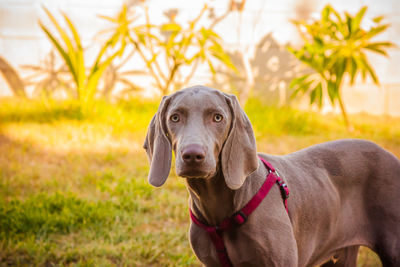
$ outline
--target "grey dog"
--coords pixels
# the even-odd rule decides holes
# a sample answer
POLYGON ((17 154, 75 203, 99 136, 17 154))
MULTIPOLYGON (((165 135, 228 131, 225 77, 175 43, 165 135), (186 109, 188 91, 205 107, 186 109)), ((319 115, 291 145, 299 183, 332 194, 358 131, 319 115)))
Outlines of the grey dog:
MULTIPOLYGON (((321 264, 325 266, 356 266, 358 246, 367 246, 378 254, 384 266, 400 266, 400 161, 392 154, 372 142, 353 139, 340 140, 320 144, 283 156, 279 156, 257 153, 255 139, 251 123, 239 104, 236 97, 204 86, 193 86, 164 97, 150 124, 144 146, 150 160, 149 183, 158 187, 164 184, 170 172, 173 150, 176 158, 175 166, 177 175, 185 178, 190 196, 190 207, 196 217, 210 225, 216 225, 243 207, 253 196, 264 182, 267 172, 258 155, 270 162, 278 171, 291 190, 287 214, 283 205, 279 187, 274 187, 260 205, 242 226, 225 232, 223 238, 232 266, 313 266, 321 264)), ((214 246, 206 232, 192 222, 189 234, 191 246, 199 260, 206 266, 220 266, 214 246)))

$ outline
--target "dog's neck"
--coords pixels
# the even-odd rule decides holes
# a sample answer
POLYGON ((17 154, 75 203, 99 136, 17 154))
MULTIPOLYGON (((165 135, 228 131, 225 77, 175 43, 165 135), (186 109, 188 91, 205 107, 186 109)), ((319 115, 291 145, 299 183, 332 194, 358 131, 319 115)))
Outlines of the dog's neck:
POLYGON ((242 208, 256 193, 261 186, 265 179, 267 171, 261 162, 258 169, 247 177, 242 187, 237 190, 233 190, 228 187, 225 182, 225 178, 220 170, 214 177, 207 179, 195 178, 187 179, 187 183, 190 195, 190 207, 196 216, 205 222, 211 225, 216 225, 226 218, 242 208))

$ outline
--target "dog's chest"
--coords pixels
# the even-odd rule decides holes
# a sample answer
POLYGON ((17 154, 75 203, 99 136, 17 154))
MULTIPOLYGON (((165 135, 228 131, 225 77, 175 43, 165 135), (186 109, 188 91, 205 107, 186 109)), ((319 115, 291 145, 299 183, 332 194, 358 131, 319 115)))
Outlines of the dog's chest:
MULTIPOLYGON (((268 266, 277 261, 279 257, 274 251, 271 245, 271 241, 267 240, 267 238, 262 238, 258 235, 254 235, 243 227, 243 229, 239 228, 233 229, 227 232, 222 233, 222 237, 230 260, 233 266, 268 266)), ((194 225, 192 225, 190 229, 190 243, 198 259, 206 266, 220 266, 220 264, 216 250, 214 245, 206 231, 194 225)))

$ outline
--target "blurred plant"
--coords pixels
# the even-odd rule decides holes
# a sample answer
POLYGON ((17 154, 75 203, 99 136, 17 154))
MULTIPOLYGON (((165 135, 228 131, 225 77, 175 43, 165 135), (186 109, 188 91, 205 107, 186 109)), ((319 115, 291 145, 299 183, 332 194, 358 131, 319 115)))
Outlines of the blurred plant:
POLYGON ((43 95, 50 97, 52 96, 60 90, 63 89, 67 91, 67 93, 72 94, 72 85, 70 79, 67 78, 69 72, 65 64, 57 64, 55 52, 51 51, 39 65, 22 65, 21 67, 31 72, 31 74, 23 79, 26 86, 34 85, 33 91, 33 95, 43 95))
POLYGON ((135 92, 141 88, 135 84, 129 77, 138 74, 144 74, 144 72, 141 73, 137 71, 126 71, 121 69, 126 63, 126 62, 130 60, 135 51, 131 51, 125 59, 121 61, 116 63, 115 61, 111 62, 102 75, 101 79, 99 83, 99 93, 102 97, 106 98, 110 97, 113 91, 118 87, 119 91, 117 92, 120 94, 135 92))
POLYGON ((386 49, 395 45, 388 41, 371 41, 372 38, 386 30, 390 24, 382 24, 383 16, 373 18, 373 26, 369 29, 362 28, 362 20, 368 7, 361 8, 355 16, 346 13, 342 17, 332 6, 328 5, 321 11, 321 18, 310 23, 302 21, 293 21, 299 31, 304 42, 304 45, 298 49, 289 46, 289 51, 293 53, 296 57, 312 69, 312 73, 301 76, 292 80, 290 87, 295 90, 293 96, 299 93, 310 93, 310 104, 317 103, 320 108, 323 103, 323 95, 327 92, 331 102, 334 106, 338 102, 347 128, 352 129, 350 125, 342 98, 342 91, 343 79, 347 76, 350 80, 350 84, 353 85, 357 74, 361 73, 363 80, 369 75, 375 84, 379 84, 379 80, 373 68, 368 61, 366 53, 368 51, 387 56, 386 49))
POLYGON ((21 79, 16 70, 2 57, 0 57, 0 73, 2 74, 9 86, 15 96, 25 97, 26 96, 24 84, 21 79))
MULTIPOLYGON (((224 88, 238 95, 239 101, 244 107, 249 97, 258 94, 258 97, 266 96, 265 100, 276 104, 277 100, 271 93, 265 93, 266 90, 273 91, 277 91, 279 98, 279 105, 284 105, 286 102, 286 84, 294 72, 293 60, 290 53, 284 47, 280 45, 268 33, 255 47, 251 45, 247 45, 241 41, 242 39, 241 34, 243 30, 248 31, 248 28, 244 29, 242 23, 242 14, 246 4, 246 0, 231 0, 228 6, 225 16, 232 12, 237 12, 236 20, 237 20, 236 26, 237 38, 239 44, 233 52, 229 54, 235 65, 240 70, 236 73, 229 70, 218 70, 218 74, 213 79, 213 84, 218 88, 224 88)), ((259 35, 257 29, 259 27, 264 27, 261 22, 263 8, 264 4, 261 3, 259 10, 255 15, 252 28, 253 34, 257 39, 259 35)), ((246 32, 246 37, 250 34, 246 32)), ((216 18, 215 22, 220 21, 216 18)))
POLYGON ((300 63, 286 48, 286 44, 280 44, 277 40, 273 38, 272 33, 268 33, 258 42, 251 53, 247 53, 248 56, 244 57, 244 52, 237 50, 229 54, 238 70, 238 74, 231 71, 217 70, 218 75, 213 80, 212 86, 221 89, 232 92, 238 95, 241 105, 245 106, 249 96, 256 97, 264 104, 280 106, 284 106, 288 104, 290 99, 287 87, 293 79, 301 74, 299 69, 300 63), (249 64, 247 68, 245 64, 249 64))
MULTIPOLYGON (((197 68, 199 63, 207 63, 210 71, 214 76, 216 72, 214 59, 224 66, 236 71, 236 69, 227 53, 224 50, 222 46, 222 40, 218 34, 213 31, 211 27, 202 27, 198 30, 196 27, 199 21, 208 8, 205 5, 196 18, 189 22, 189 27, 185 28, 173 19, 168 23, 161 25, 160 29, 166 38, 158 44, 166 57, 165 60, 167 63, 167 71, 163 76, 163 86, 160 88, 163 94, 168 94, 171 85, 186 85, 190 80, 194 74, 197 68), (185 65, 191 67, 190 72, 183 81, 178 82, 177 78, 180 67, 185 65)), ((155 57, 155 61, 159 60, 157 52, 153 52, 153 56, 155 57)))
POLYGON ((121 56, 125 47, 125 43, 120 41, 123 37, 123 33, 117 32, 108 39, 105 44, 103 44, 90 70, 87 72, 85 67, 84 52, 79 35, 76 28, 66 14, 62 13, 63 16, 72 37, 63 29, 51 13, 45 7, 44 9, 47 15, 55 27, 59 36, 62 38, 60 42, 55 35, 51 33, 47 27, 40 21, 39 22, 40 26, 59 53, 63 59, 73 79, 75 86, 77 99, 79 100, 80 109, 83 114, 87 113, 93 105, 93 101, 97 90, 100 78, 106 69, 117 56, 121 56), (106 56, 106 54, 110 49, 114 50, 110 56, 106 56), (114 49, 117 43, 121 43, 119 49, 114 49))
MULTIPOLYGON (((134 83, 130 77, 132 77, 135 75, 142 75, 146 73, 143 71, 127 70, 125 71, 121 70, 122 66, 127 62, 123 61, 123 62, 118 64, 112 63, 108 66, 103 75, 102 80, 102 86, 101 92, 102 96, 106 98, 110 96, 113 90, 118 84, 123 85, 121 89, 118 93, 123 96, 125 96, 138 91, 143 90, 140 86, 134 83)), ((130 57, 127 57, 128 61, 130 57)))
POLYGON ((144 3, 144 10, 146 21, 145 25, 132 26, 134 19, 130 18, 125 5, 120 14, 124 15, 118 20, 103 16, 107 20, 117 24, 116 29, 124 33, 125 38, 124 43, 128 38, 140 56, 144 63, 157 88, 163 95, 175 90, 177 87, 188 83, 195 72, 199 63, 207 63, 210 70, 214 75, 215 71, 215 60, 228 68, 235 69, 229 57, 225 52, 222 46, 222 39, 209 27, 199 27, 198 23, 208 9, 205 5, 197 17, 188 23, 188 27, 185 27, 175 21, 177 12, 168 13, 170 20, 169 22, 161 25, 154 25, 150 23, 148 7, 144 3), (189 74, 183 78, 181 74, 182 67, 190 67, 189 74))
MULTIPOLYGON (((116 63, 112 62, 107 68, 103 76, 103 84, 102 95, 106 97, 108 96, 118 83, 123 85, 122 93, 129 93, 137 91, 137 90, 142 89, 130 79, 128 77, 135 75, 141 75, 145 74, 145 71, 139 70, 135 70, 121 71, 121 68, 133 57, 136 51, 134 47, 121 62, 116 63)), ((130 13, 127 5, 123 5, 116 17, 113 17, 102 15, 97 16, 112 23, 114 26, 99 32, 100 33, 111 33, 112 37, 110 39, 114 39, 113 45, 116 45, 119 41, 121 44, 121 54, 130 47, 126 45, 129 44, 132 37, 130 31, 132 30, 139 34, 145 30, 145 25, 138 26, 131 29, 130 28, 132 24, 138 17, 134 14, 130 13)))

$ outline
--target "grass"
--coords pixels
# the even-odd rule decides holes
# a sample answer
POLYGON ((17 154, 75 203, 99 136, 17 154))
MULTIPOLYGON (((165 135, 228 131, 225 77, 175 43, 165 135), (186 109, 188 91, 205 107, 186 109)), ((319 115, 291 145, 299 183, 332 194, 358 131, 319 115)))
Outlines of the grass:
MULTIPOLYGON (((164 187, 155 189, 147 184, 148 162, 142 146, 148 124, 159 103, 137 99, 111 104, 99 101, 90 115, 83 117, 74 102, 44 102, 10 99, 0 99, 0 266, 54 266, 201 266, 191 251, 187 236, 189 221, 187 206, 187 194, 184 182, 172 172, 169 179, 164 187)), ((396 118, 361 115, 351 116, 355 130, 351 134, 346 131, 340 117, 333 115, 322 116, 316 113, 264 106, 252 98, 246 107, 246 111, 252 121, 257 138, 258 150, 276 154, 285 154, 319 142, 348 137, 371 139, 400 156, 400 119, 396 118)), ((381 266, 376 255, 363 248, 359 257, 359 266, 381 266)))

